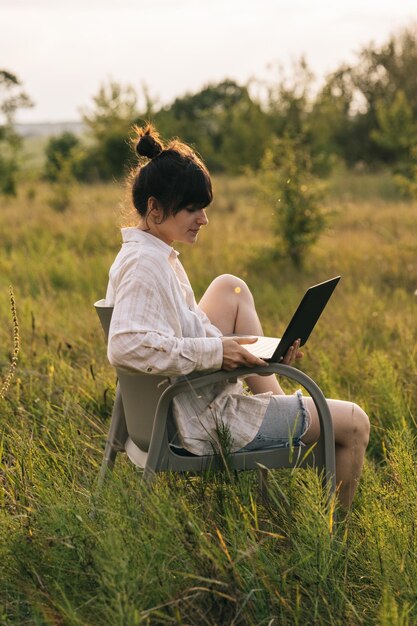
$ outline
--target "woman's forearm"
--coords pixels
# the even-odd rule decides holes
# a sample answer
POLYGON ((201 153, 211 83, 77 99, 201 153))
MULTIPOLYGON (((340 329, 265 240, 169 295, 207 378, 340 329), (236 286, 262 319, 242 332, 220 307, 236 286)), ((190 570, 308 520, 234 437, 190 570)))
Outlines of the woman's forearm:
POLYGON ((117 333, 109 336, 108 351, 108 357, 111 364, 115 367, 152 374, 159 374, 169 376, 176 376, 188 374, 193 371, 216 370, 221 368, 223 357, 222 343, 220 337, 184 338, 179 338, 172 336, 165 336, 155 332, 145 333, 117 333))

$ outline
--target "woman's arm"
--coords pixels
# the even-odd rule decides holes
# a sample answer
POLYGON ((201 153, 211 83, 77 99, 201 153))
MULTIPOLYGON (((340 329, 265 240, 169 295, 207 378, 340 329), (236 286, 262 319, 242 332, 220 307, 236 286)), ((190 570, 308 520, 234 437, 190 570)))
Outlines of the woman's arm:
POLYGON ((180 321, 172 299, 166 293, 162 298, 159 286, 152 277, 141 278, 136 264, 121 276, 117 284, 113 315, 110 327, 108 347, 108 357, 111 364, 116 367, 148 373, 159 374, 171 376, 188 374, 193 371, 214 370, 222 368, 223 358, 223 345, 220 337, 181 337, 180 321))
POLYGON ((184 375, 194 371, 217 370, 221 368, 223 359, 222 343, 220 338, 179 338, 172 336, 168 336, 155 332, 125 332, 121 331, 109 336, 108 357, 111 364, 115 367, 142 372, 171 376, 184 375))

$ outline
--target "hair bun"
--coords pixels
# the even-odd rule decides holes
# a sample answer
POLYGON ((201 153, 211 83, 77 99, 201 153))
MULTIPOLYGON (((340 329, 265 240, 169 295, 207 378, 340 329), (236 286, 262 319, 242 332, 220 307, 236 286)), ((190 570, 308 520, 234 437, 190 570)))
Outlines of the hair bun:
POLYGON ((163 148, 158 135, 152 126, 153 125, 148 124, 145 128, 140 130, 140 136, 137 142, 136 147, 136 151, 139 156, 144 156, 150 159, 154 158, 162 152, 163 148))

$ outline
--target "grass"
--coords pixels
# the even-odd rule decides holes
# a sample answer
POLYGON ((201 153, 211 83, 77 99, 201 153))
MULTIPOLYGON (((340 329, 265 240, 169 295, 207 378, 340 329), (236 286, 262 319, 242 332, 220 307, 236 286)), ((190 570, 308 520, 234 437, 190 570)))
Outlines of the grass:
POLYGON ((71 206, 66 213, 55 213, 48 203, 50 188, 37 182, 21 188, 17 199, 0 199, 0 314, 0 380, 5 379, 13 356, 13 323, 8 285, 13 284, 19 322, 20 352, 15 377, 0 405, 0 624, 10 625, 185 624, 270 624, 411 625, 417 623, 416 519, 417 512, 416 447, 417 246, 416 241, 417 205, 397 198, 387 177, 345 173, 333 178, 328 200, 330 226, 307 256, 304 271, 297 273, 273 251, 272 213, 255 194, 251 179, 215 179, 216 202, 209 211, 210 224, 195 247, 180 250, 198 296, 218 273, 231 272, 244 277, 254 292, 266 333, 279 332, 306 286, 341 272, 343 279, 308 345, 302 366, 330 397, 350 398, 363 406, 371 417, 372 433, 364 475, 352 511, 331 535, 318 477, 312 472, 274 472, 269 507, 259 503, 254 474, 189 477, 160 476, 152 494, 145 491, 133 466, 121 456, 96 505, 96 517, 89 516, 114 394, 114 374, 106 361, 103 336, 91 305, 105 293, 108 269, 119 247, 118 210, 123 191, 116 185, 72 188, 71 206))

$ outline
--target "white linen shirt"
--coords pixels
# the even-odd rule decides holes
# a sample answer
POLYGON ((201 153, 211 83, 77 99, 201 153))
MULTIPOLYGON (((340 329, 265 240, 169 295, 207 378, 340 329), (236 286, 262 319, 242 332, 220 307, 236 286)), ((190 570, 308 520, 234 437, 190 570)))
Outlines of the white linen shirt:
MULTIPOLYGON (((158 238, 137 228, 122 228, 122 247, 110 269, 105 305, 114 307, 109 333, 108 356, 110 363, 118 368, 171 377, 187 376, 193 372, 221 369, 223 352, 220 330, 212 324, 197 304, 188 278, 175 250, 158 238)), ((232 451, 238 450, 254 439, 260 427, 270 399, 270 394, 246 395, 240 381, 233 383, 226 382, 204 387, 196 393, 192 389, 175 397, 173 406, 180 444, 194 454, 211 454, 218 441, 218 427, 220 423, 229 429, 232 451)))

